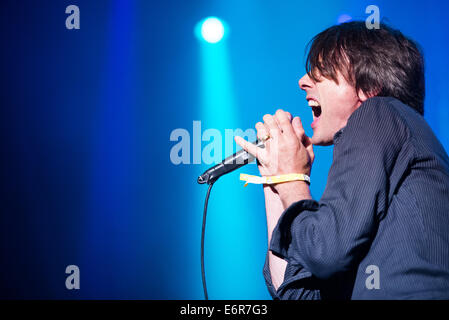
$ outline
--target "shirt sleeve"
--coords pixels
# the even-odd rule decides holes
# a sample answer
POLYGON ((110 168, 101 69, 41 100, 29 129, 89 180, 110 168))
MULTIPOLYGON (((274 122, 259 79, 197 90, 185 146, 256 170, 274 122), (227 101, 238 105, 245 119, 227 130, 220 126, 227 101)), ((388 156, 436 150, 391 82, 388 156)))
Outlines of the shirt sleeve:
MULTIPOLYGON (((320 300, 320 291, 318 287, 318 283, 314 280, 312 274, 301 266, 299 265, 295 265, 294 262, 288 262, 284 276, 284 281, 277 290, 273 287, 269 265, 269 256, 267 252, 263 273, 268 290, 273 299, 278 300, 320 300)), ((296 203, 296 206, 292 206, 283 213, 281 225, 282 224, 281 230, 288 231, 288 227, 291 217, 295 215, 296 208, 299 212, 304 208, 311 210, 316 210, 318 206, 317 202, 312 200, 305 200, 296 203)), ((280 233, 274 233, 272 234, 278 236, 280 233)))
MULTIPOLYGON (((296 269, 286 271, 284 282, 296 281, 294 275, 309 273, 320 280, 326 280, 337 274, 353 270, 366 254, 375 235, 379 221, 387 211, 390 198, 401 179, 392 181, 391 174, 393 170, 405 172, 409 164, 401 158, 401 152, 409 138, 409 133, 401 118, 385 98, 370 98, 352 114, 340 136, 334 139, 334 160, 329 172, 326 188, 320 201, 303 200, 293 204, 283 213, 272 235, 270 250, 276 255, 286 260, 289 266, 296 269)), ((402 175, 395 174, 395 178, 402 175)))

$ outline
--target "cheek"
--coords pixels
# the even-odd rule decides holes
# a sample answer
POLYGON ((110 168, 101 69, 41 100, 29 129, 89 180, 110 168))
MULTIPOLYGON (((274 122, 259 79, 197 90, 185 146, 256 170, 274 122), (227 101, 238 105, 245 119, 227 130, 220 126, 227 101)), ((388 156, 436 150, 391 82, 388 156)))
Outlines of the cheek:
POLYGON ((323 102, 325 109, 322 113, 326 112, 328 116, 342 119, 347 117, 349 113, 350 115, 353 108, 357 101, 357 97, 353 88, 349 86, 343 85, 337 85, 333 82, 325 88, 325 92, 323 94, 324 98, 323 102))
POLYGON ((344 96, 342 96, 342 92, 335 86, 331 84, 327 84, 321 88, 320 96, 320 100, 322 108, 322 115, 326 117, 326 118, 330 117, 332 118, 338 111, 341 105, 344 100, 344 96))

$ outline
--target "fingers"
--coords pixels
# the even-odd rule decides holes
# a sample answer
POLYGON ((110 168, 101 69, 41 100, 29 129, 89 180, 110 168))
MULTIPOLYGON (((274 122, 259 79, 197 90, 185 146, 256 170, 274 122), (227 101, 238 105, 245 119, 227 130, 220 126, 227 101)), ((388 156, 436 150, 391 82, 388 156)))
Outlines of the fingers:
POLYGON ((256 123, 257 135, 259 140, 266 137, 267 135, 271 137, 271 143, 266 143, 264 148, 255 145, 238 136, 235 137, 235 142, 258 160, 259 169, 262 175, 271 175, 279 173, 292 172, 305 172, 310 174, 311 164, 314 160, 313 146, 310 138, 306 136, 303 126, 299 117, 292 118, 291 114, 280 109, 273 115, 266 114, 263 118, 263 122, 256 123))
POLYGON ((300 141, 303 141, 305 134, 304 127, 303 129, 302 123, 299 117, 295 117, 292 122, 292 124, 294 131, 296 135, 300 141))
POLYGON ((234 138, 236 143, 240 146, 246 151, 258 159, 261 163, 265 163, 265 150, 256 146, 256 145, 247 141, 241 137, 239 136, 235 136, 234 138))
MULTIPOLYGON (((311 146, 310 139, 306 136, 299 117, 292 118, 292 115, 288 112, 287 112, 280 109, 276 111, 275 115, 266 114, 263 118, 264 123, 260 122, 256 123, 257 135, 259 140, 269 135, 271 137, 279 141, 278 139, 281 135, 285 138, 292 137, 296 137, 306 147, 311 146)), ((266 144, 266 148, 260 148, 236 135, 235 139, 236 143, 248 152, 254 156, 262 163, 266 163, 265 157, 270 148, 266 144)), ((313 150, 310 150, 311 151, 313 155, 313 150)))
POLYGON ((306 148, 307 151, 310 157, 312 164, 314 161, 314 156, 313 145, 310 138, 308 136, 304 135, 304 141, 303 143, 306 148))
POLYGON ((263 139, 269 135, 269 132, 267 128, 262 122, 257 122, 255 126, 256 127, 258 140, 262 140, 263 139))
POLYGON ((280 109, 276 111, 275 116, 276 121, 280 128, 283 133, 290 135, 294 134, 294 133, 291 122, 291 114, 280 109))
POLYGON ((312 164, 314 160, 314 156, 313 145, 310 138, 306 135, 301 121, 299 117, 295 117, 292 122, 293 128, 297 137, 302 143, 306 149, 311 159, 312 164))
POLYGON ((268 114, 265 114, 263 118, 265 125, 266 126, 271 137, 276 138, 278 138, 280 134, 280 130, 276 121, 272 115, 268 114))

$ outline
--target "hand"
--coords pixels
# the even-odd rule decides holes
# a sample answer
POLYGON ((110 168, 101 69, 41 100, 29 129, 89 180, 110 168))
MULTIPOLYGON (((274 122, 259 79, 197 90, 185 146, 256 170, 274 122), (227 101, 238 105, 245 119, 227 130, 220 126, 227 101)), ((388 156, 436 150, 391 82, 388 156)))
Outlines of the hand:
POLYGON ((259 148, 238 136, 235 137, 235 141, 244 149, 256 157, 259 162, 259 169, 262 176, 278 175, 292 173, 301 173, 310 175, 312 165, 314 158, 313 148, 309 137, 306 136, 299 117, 292 118, 291 114, 282 110, 277 110, 276 115, 266 115, 263 117, 264 123, 260 122, 256 123, 257 135, 259 140, 268 135, 271 137, 265 142, 265 148, 259 148))
MULTIPOLYGON (((314 155, 311 141, 305 134, 299 117, 292 118, 291 114, 282 110, 278 110, 274 116, 270 115, 263 116, 264 123, 258 122, 256 126, 258 139, 262 139, 269 134, 270 138, 265 143, 265 148, 260 148, 244 140, 243 138, 236 136, 235 141, 245 150, 257 158, 260 175, 265 176, 292 173, 302 173, 310 175, 311 167, 314 159, 314 155)), ((290 206, 293 202, 305 199, 311 199, 310 191, 308 186, 305 182, 297 181, 293 181, 274 185, 264 185, 265 201, 267 217, 268 247, 270 246, 271 239, 273 231, 280 217, 286 208, 290 206)), ((283 283, 287 262, 283 259, 276 256, 270 250, 268 251, 270 271, 273 284, 276 289, 283 283)))

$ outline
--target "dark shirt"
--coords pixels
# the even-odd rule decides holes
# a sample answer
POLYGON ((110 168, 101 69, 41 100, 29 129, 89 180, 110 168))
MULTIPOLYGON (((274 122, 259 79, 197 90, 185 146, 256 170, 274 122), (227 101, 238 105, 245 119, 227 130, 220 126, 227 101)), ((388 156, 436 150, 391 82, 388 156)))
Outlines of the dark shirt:
POLYGON ((333 162, 328 175, 327 185, 320 201, 302 200, 293 204, 283 212, 272 235, 270 251, 288 262, 283 282, 276 292, 272 286, 267 257, 263 271, 267 286, 273 299, 449 299, 449 157, 422 116, 396 99, 389 97, 373 97, 364 102, 349 118, 346 126, 334 135, 333 162))

